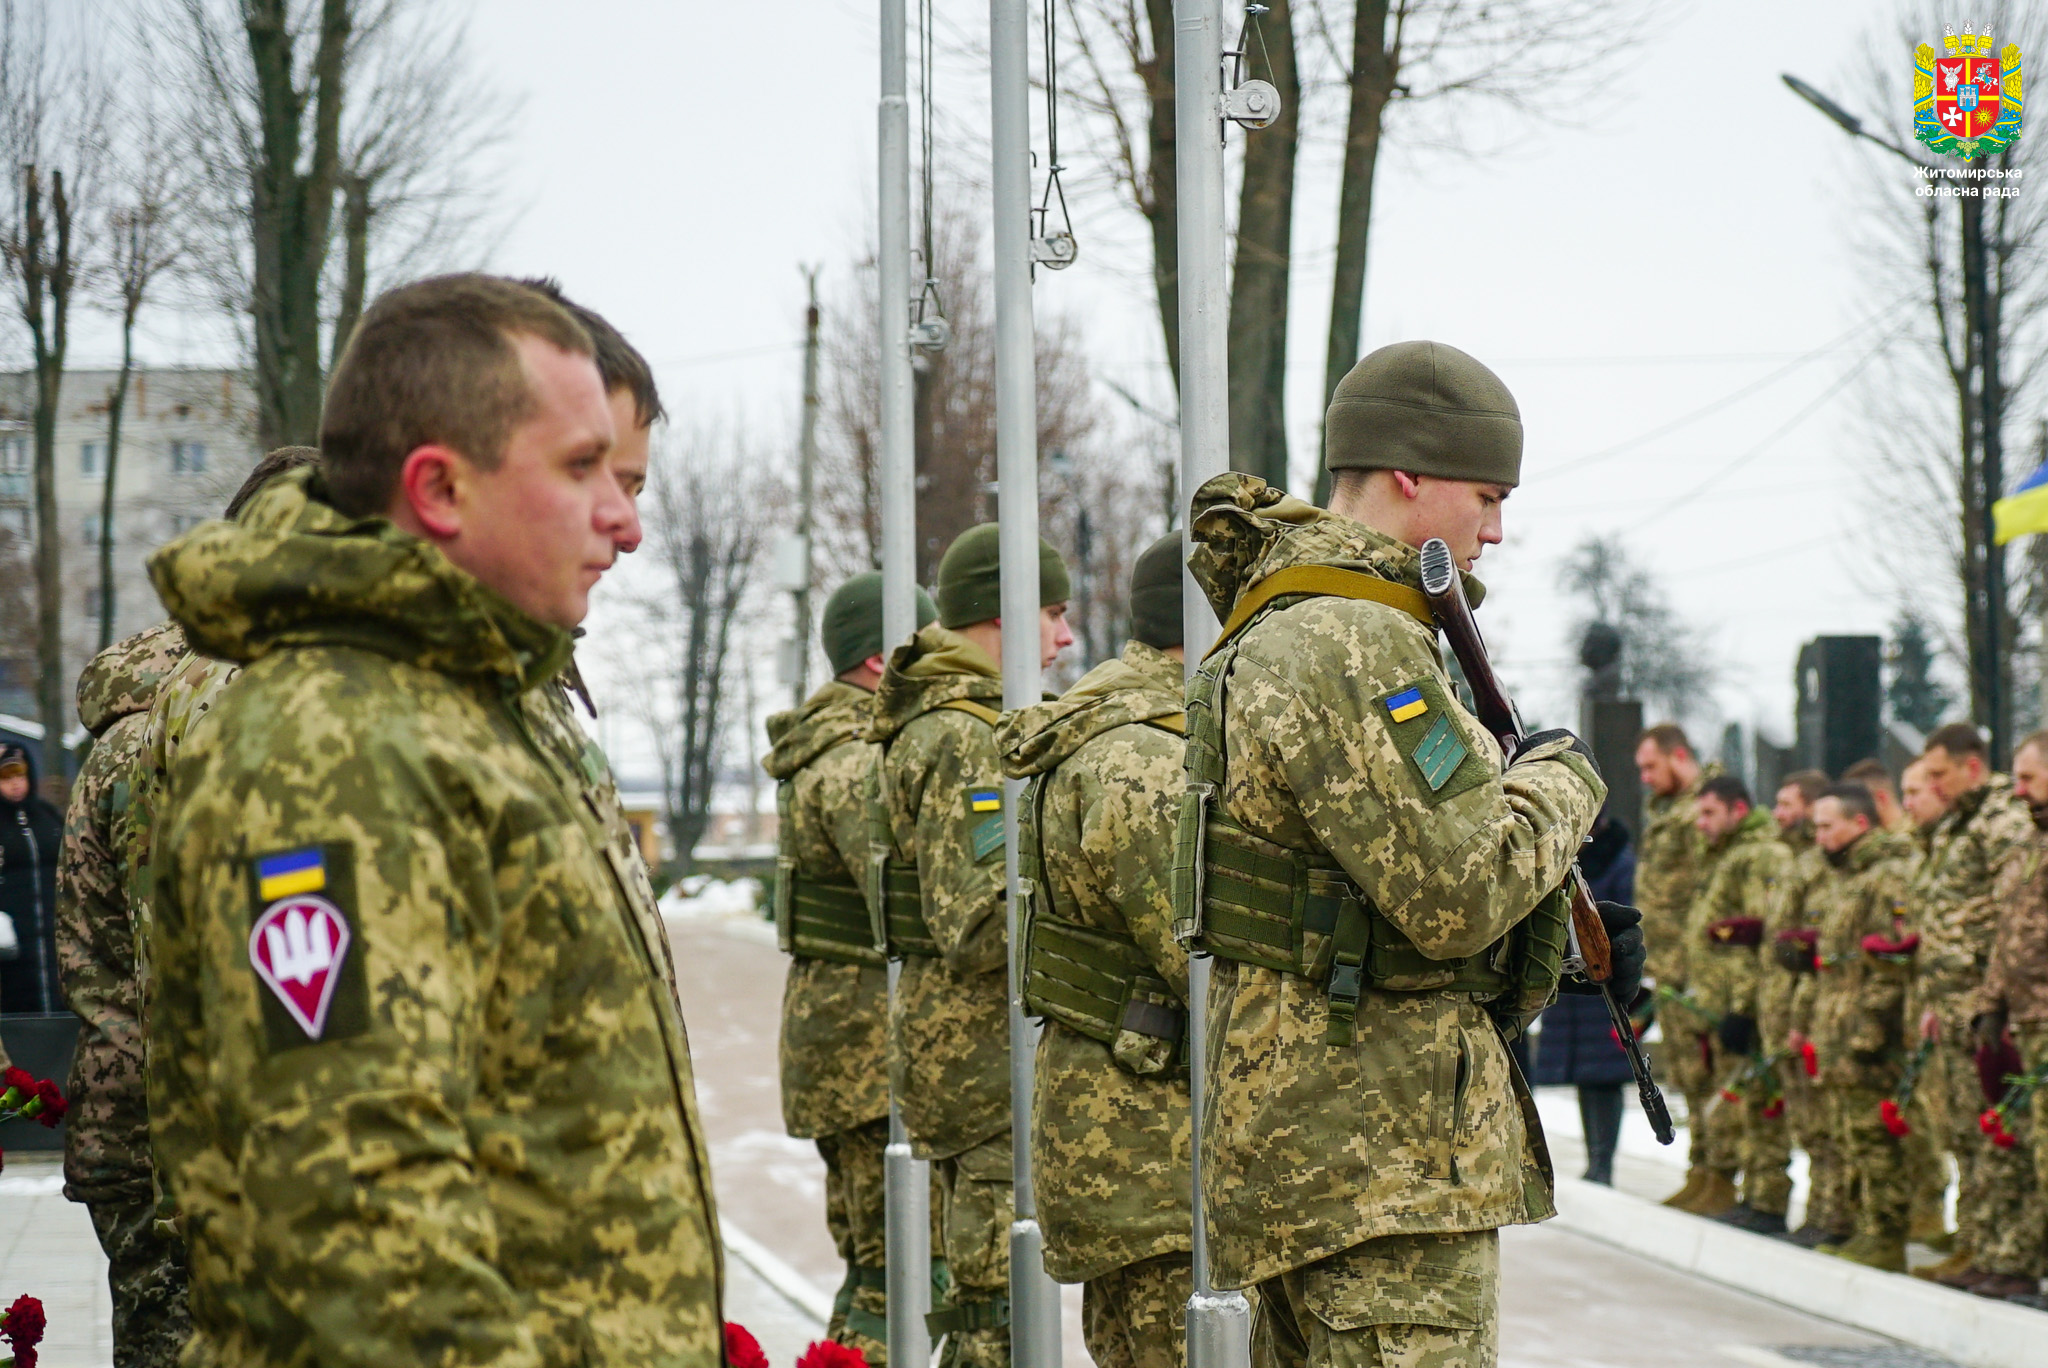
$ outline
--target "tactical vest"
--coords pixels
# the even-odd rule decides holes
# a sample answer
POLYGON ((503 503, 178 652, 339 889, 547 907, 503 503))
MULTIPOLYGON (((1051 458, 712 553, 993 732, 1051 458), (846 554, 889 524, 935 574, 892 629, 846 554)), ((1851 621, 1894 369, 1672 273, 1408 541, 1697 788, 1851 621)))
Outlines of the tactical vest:
POLYGON ((785 953, 825 961, 879 967, 886 962, 874 944, 866 898, 860 886, 851 879, 824 878, 804 874, 796 857, 793 812, 795 775, 777 784, 777 806, 779 818, 777 872, 772 909, 780 946, 785 953))
MULTIPOLYGON (((869 769, 867 780, 867 803, 870 850, 865 895, 870 947, 888 959, 911 957, 938 958, 942 952, 923 915, 919 875, 915 863, 893 859, 894 842, 889 813, 885 744, 878 762, 869 769)), ((993 728, 1001 716, 997 710, 974 700, 954 699, 934 705, 925 711, 949 710, 964 713, 993 728)))
MULTIPOLYGON (((1109 1047, 1114 1063, 1135 1076, 1187 1071, 1186 1005, 1131 936, 1063 918, 1055 910, 1045 873, 1042 834, 1044 792, 1050 771, 1032 776, 1023 791, 1018 820, 1018 856, 1020 911, 1019 979, 1026 1014, 1051 1019, 1109 1047)), ((1184 736, 1185 715, 1174 714, 1151 719, 1145 723, 1184 736)))
POLYGON ((1319 564, 1278 570, 1241 599, 1188 687, 1186 787, 1177 832, 1174 868, 1175 935, 1195 951, 1321 982, 1329 1000, 1328 1040, 1335 1045, 1351 1044, 1356 1007, 1363 991, 1455 993, 1527 1015, 1549 1002, 1562 967, 1569 923, 1569 901, 1561 889, 1548 897, 1510 933, 1473 956, 1437 960, 1425 954, 1366 896, 1327 853, 1296 850, 1261 838, 1225 816, 1218 801, 1227 773, 1223 718, 1227 678, 1244 631, 1270 611, 1320 595, 1369 600, 1399 609, 1435 628, 1426 598, 1413 588, 1359 572, 1319 564))

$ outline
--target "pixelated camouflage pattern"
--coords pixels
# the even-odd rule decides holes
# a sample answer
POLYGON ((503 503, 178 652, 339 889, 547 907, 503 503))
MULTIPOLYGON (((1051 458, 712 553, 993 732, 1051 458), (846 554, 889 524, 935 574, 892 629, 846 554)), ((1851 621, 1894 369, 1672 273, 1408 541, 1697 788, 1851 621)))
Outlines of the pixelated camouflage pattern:
POLYGON ((1858 1235, 1887 1241, 1902 1240, 1906 1234, 1911 1191, 1904 1144, 1886 1129, 1880 1109, 1889 1092, 1883 1087, 1864 1087, 1838 1081, 1830 1083, 1822 1090, 1832 1122, 1834 1141, 1854 1197, 1845 1212, 1858 1235))
POLYGON ((1164 1255, 1116 1268, 1088 1280, 1083 1287, 1082 1330, 1085 1347, 1096 1368, 1185 1368, 1185 1307, 1192 1293, 1192 1257, 1186 1253, 1164 1255))
MULTIPOLYGON (((1139 719, 1177 714, 1183 710, 1183 665, 1159 649, 1132 640, 1118 658, 1099 664, 1058 700, 1006 714, 996 736, 1010 778, 1049 773, 1041 805, 1045 896, 1055 916, 1132 940, 1184 1001, 1187 988, 1187 955, 1172 936, 1172 856, 1183 777, 1183 738, 1139 719)), ((1116 1064, 1110 1046, 1048 1019, 1036 1055, 1032 1124, 1034 1180, 1048 1273, 1062 1282, 1090 1281, 1123 1266, 1190 1248, 1188 1083, 1170 1071, 1139 1076, 1116 1064)))
POLYGON ((890 1081, 916 1154, 941 1159, 978 1145, 1010 1126, 1005 869, 1000 849, 978 860, 973 835, 990 814, 973 812, 966 801, 970 789, 1000 789, 1002 772, 991 726, 974 717, 939 705, 959 698, 1001 709, 1001 680, 997 664, 968 638, 932 623, 892 653, 877 691, 869 739, 886 748, 883 794, 893 859, 917 865, 925 917, 942 955, 905 959, 890 1012, 890 1081))
POLYGON ((1974 1012, 2004 1012, 2012 1024, 2048 1023, 2048 834, 2038 830, 2019 854, 2000 865, 1994 890, 1998 918, 1985 978, 1974 1012))
POLYGON ((1756 1012, 1760 1038, 1771 1051, 1784 1048, 1788 1034, 1796 1027, 1798 995, 1812 983, 1814 975, 1788 970, 1778 963, 1774 954, 1779 932, 1818 927, 1829 870, 1825 855, 1814 840, 1809 825, 1803 823, 1791 833, 1780 836, 1790 856, 1789 867, 1779 883, 1759 951, 1759 981, 1756 1012))
POLYGON ((830 1339, 861 1350, 870 1368, 887 1368, 886 1289, 876 1278, 886 1269, 886 1218, 885 1157, 889 1128, 886 1118, 818 1137, 815 1143, 826 1173, 825 1187, 827 1228, 848 1271, 826 1330, 830 1339))
MULTIPOLYGON (((1387 1234, 1484 1229, 1553 1215, 1549 1158, 1532 1104, 1488 1011, 1469 994, 1365 992, 1356 1006, 1354 1044, 1332 1046, 1325 984, 1221 959, 1211 982, 1203 1168, 1217 1286, 1244 1287, 1387 1234)), ((1431 958, 1473 956, 1505 935, 1562 881, 1606 794, 1591 765, 1559 743, 1538 748, 1506 771, 1440 802, 1396 746, 1382 698, 1426 679, 1454 698, 1433 633, 1407 614, 1371 601, 1319 597, 1271 610, 1238 637, 1222 709, 1228 771, 1218 802, 1225 816, 1255 836, 1341 866, 1387 918, 1431 958)), ((1290 564, 1333 564, 1419 587, 1418 551, 1364 526, 1300 504, 1251 477, 1231 473, 1208 481, 1193 500, 1194 568, 1220 616, 1261 579, 1290 564)), ((1454 700, 1445 711, 1461 742, 1498 774, 1498 743, 1454 700)))
MULTIPOLYGON (((793 956, 784 989, 779 1050, 783 1117, 790 1136, 817 1139, 888 1115, 888 1001, 886 972, 883 968, 793 956)), ((861 885, 865 881, 869 827, 864 785, 878 748, 862 740, 874 700, 869 691, 835 680, 824 685, 799 708, 773 715, 766 724, 772 747, 762 765, 771 778, 792 784, 786 838, 804 876, 861 885)))
POLYGON ((1691 905, 1704 880, 1703 862, 1706 842, 1696 827, 1699 786, 1721 771, 1718 765, 1709 765, 1685 788, 1671 796, 1645 795, 1642 833, 1638 841, 1634 896, 1643 917, 1647 953, 1646 976, 1657 985, 1682 989, 1686 983, 1686 928, 1691 905))
POLYGON ((2005 775, 1993 774, 1977 789, 1959 797, 1935 827, 1924 860, 1912 876, 1908 894, 1913 928, 1921 937, 1913 985, 1916 1010, 1934 1009, 1944 1032, 1966 1035, 1995 940, 1998 911, 1994 888, 2000 867, 2032 846, 2036 832, 2028 809, 2005 775))
POLYGON ((545 743, 544 697, 570 656, 567 633, 527 618, 425 544, 378 518, 350 520, 309 494, 310 474, 292 473, 264 489, 236 524, 206 523, 151 557, 151 578, 195 649, 245 666, 185 737, 167 778, 150 901, 150 1099, 184 1098, 178 1124, 157 1124, 153 1140, 191 1251, 193 1332, 186 1368, 233 1364, 721 1364, 722 1273, 708 1169, 682 1022, 658 967, 644 879, 616 865, 592 785, 545 743), (354 890, 338 885, 362 988, 362 1018, 309 1043, 270 1015, 249 958, 252 856, 317 843, 346 851, 354 890))
POLYGON ((1252 1354, 1254 1368, 1489 1368, 1497 1362, 1499 1338, 1499 1242, 1496 1230, 1396 1235, 1373 1240, 1260 1284, 1252 1354))
POLYGON ((1876 828, 1859 837, 1831 872, 1817 950, 1821 961, 1811 1032, 1824 1088, 1888 1089, 1898 1080, 1904 1059, 1906 994, 1911 982, 1912 966, 1879 959, 1861 950, 1862 939, 1872 934, 1900 935, 1907 916, 1906 884, 1911 858, 1909 842, 1895 834, 1876 828))
POLYGON ((65 1130, 65 1193, 73 1201, 123 1203, 153 1200, 140 987, 128 874, 135 822, 133 774, 150 705, 159 687, 187 652, 181 630, 166 622, 130 637, 97 654, 80 678, 77 694, 80 720, 96 739, 72 786, 57 875, 56 952, 64 998, 82 1023, 65 1090, 71 1105, 65 1130))
MULTIPOLYGON (((941 1202, 942 1253, 951 1279, 948 1305, 989 1304, 1009 1296, 1011 1226, 1015 1221, 1011 1132, 1007 1130, 933 1164, 932 1175, 941 1202)), ((1010 1334, 1007 1325, 947 1333, 938 1368, 1009 1368, 1010 1334)))
MULTIPOLYGON (((2037 1088, 2032 1097, 2030 1123, 2032 1128, 2034 1173, 2037 1194, 2048 1194, 2048 1088, 2037 1088)), ((2022 1057, 2023 1067, 2029 1072, 2038 1072, 2048 1067, 2048 1023, 2030 1022, 2015 1028, 2013 1035, 2022 1057)))
POLYGON ((188 1296, 189 1279, 184 1245, 169 1222, 159 1219, 155 1195, 147 1193, 135 1200, 96 1200, 88 1206, 96 1237, 108 1261, 107 1276, 110 1294, 113 1368, 174 1368, 190 1331, 188 1296))
POLYGON ((1731 918, 1753 918, 1768 924, 1792 861, 1768 812, 1753 808, 1735 827, 1711 845, 1710 870, 1688 912, 1685 956, 1689 967, 1687 992, 1700 1008, 1718 1018, 1732 1013, 1755 1016, 1757 1006, 1760 947, 1742 946, 1719 938, 1714 925, 1731 918))

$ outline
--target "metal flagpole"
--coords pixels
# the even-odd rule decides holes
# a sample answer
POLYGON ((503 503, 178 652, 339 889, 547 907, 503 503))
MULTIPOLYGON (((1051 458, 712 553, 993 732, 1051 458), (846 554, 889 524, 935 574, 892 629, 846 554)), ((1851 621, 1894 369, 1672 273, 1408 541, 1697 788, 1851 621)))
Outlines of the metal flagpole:
MULTIPOLYGON (((1268 97, 1255 81, 1232 93, 1235 103, 1228 108, 1222 82, 1223 35, 1220 0, 1177 0, 1175 7, 1176 154, 1178 196, 1181 482, 1185 558, 1193 550, 1187 515, 1193 492, 1228 466, 1227 342, 1228 300, 1226 263, 1223 134, 1229 116, 1259 125, 1277 115, 1277 92, 1268 97)), ((1193 1220, 1193 1293, 1186 1307, 1187 1356, 1191 1368, 1249 1368, 1251 1315, 1248 1300, 1238 1291, 1218 1292, 1211 1284, 1201 1165, 1202 1120, 1206 1098, 1208 956, 1194 954, 1189 963, 1193 1220)), ((1184 569, 1184 631, 1188 671, 1191 676, 1220 628, 1201 589, 1184 569)))
MULTIPOLYGON (((996 315, 996 427, 1004 706, 1014 710, 1041 701, 1035 370, 1031 259, 1031 210, 1027 0, 990 0, 990 54, 994 295, 996 315)), ((1014 954, 1009 967, 1010 1055, 1015 1218, 1010 1231, 1011 1354, 1014 1368, 1058 1368, 1062 1359, 1059 1288, 1044 1272, 1042 1233, 1036 1219, 1029 1123, 1038 1028, 1024 1016, 1014 954)), ((1021 781, 1004 780, 1008 935, 1012 947, 1019 941, 1017 818, 1021 781)))
MULTIPOLYGON (((909 112, 907 88, 906 0, 880 0, 881 50, 879 120, 878 331, 880 363, 880 484, 884 639, 890 649, 913 636, 916 616, 913 380, 910 356, 910 298, 909 112)), ((925 1317, 930 1308, 931 1266, 928 1163, 914 1159, 897 1101, 892 1095, 885 1162, 887 1339, 889 1362, 899 1368, 922 1368, 930 1362, 931 1345, 925 1317)), ((901 965, 892 959, 887 970, 892 1018, 901 965)))

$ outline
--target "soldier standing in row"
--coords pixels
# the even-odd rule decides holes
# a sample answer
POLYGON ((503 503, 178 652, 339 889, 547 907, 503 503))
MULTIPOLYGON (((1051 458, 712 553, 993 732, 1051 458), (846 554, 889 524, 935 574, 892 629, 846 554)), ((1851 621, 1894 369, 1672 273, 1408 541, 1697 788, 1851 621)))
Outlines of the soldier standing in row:
POLYGON ((1183 780, 1182 537, 1176 531, 1156 541, 1136 562, 1130 589, 1131 636, 1120 656, 1094 668, 1058 700, 1007 714, 996 734, 1008 776, 1027 780, 1020 817, 1020 888, 1028 880, 1022 948, 1025 1010, 1046 1020, 1037 1053, 1032 1118, 1034 1174, 1047 1273, 1063 1282, 1083 1282, 1083 1337, 1097 1368, 1177 1368, 1184 1362, 1183 1313, 1191 1291, 1188 1062, 1185 1056, 1187 956, 1172 934, 1171 857, 1183 780))
MULTIPOLYGON (((1567 732, 1539 732, 1509 757, 1456 699, 1419 584, 1419 545, 1441 537, 1462 571, 1501 538, 1501 505, 1519 479, 1522 433, 1515 402, 1497 376, 1470 356, 1442 344, 1410 341, 1368 354, 1339 385, 1326 417, 1326 464, 1336 477, 1327 513, 1239 473, 1213 477, 1192 498, 1193 571, 1226 625, 1188 693, 1188 782, 1176 858, 1194 877, 1177 881, 1177 913, 1216 962, 1209 1002, 1203 1164, 1215 1283, 1259 1289, 1254 1358, 1262 1366, 1494 1362, 1498 1341, 1499 1227, 1553 1215, 1552 1174, 1531 1100, 1503 1042, 1556 991, 1567 911, 1556 893, 1606 794, 1588 751, 1567 732)), ((1641 979, 1639 914, 1608 904, 1616 992, 1627 1002, 1641 979)))
MULTIPOLYGON (((904 960, 890 1019, 889 1076, 914 1152, 932 1161, 941 1203, 942 1250, 952 1278, 952 1300, 927 1317, 935 1337, 944 1335, 943 1368, 999 1368, 1009 1362, 1009 1234, 1013 1213, 1002 770, 994 738, 1002 694, 998 525, 985 523, 960 534, 942 558, 935 595, 939 619, 892 652, 877 690, 869 738, 883 749, 871 773, 870 905, 882 915, 888 955, 904 960)), ((1057 551, 1040 541, 1040 665, 1045 668, 1074 640, 1065 618, 1070 578, 1057 551)))
POLYGON ((1996 1296, 2031 1290, 2040 1273, 2038 1243, 2021 1228, 2033 1179, 2031 1163, 2017 1153, 1997 1149, 1977 1125, 1987 1095, 1979 1074, 1978 1045, 1970 1028, 1995 937, 1997 914, 1993 888, 2006 861, 2022 857, 2036 833, 2026 805, 2014 795, 2009 778, 1991 772, 1985 742, 1970 724, 1956 722, 1930 734, 1921 760, 1929 783, 1948 805, 1908 892, 1914 927, 1921 939, 1913 988, 1920 1035, 1934 1040, 1944 1086, 1948 1147, 1958 1166, 1956 1251, 1943 1263, 1921 1273, 1947 1285, 1973 1291, 1985 1283, 1996 1296))
MULTIPOLYGON (((884 1151, 889 1139, 887 960, 875 946, 863 890, 870 835, 864 788, 875 751, 865 735, 884 661, 881 574, 870 571, 847 580, 826 602, 819 625, 822 644, 834 677, 797 708, 767 720, 771 748, 762 766, 778 783, 779 849, 773 905, 781 947, 793 956, 784 991, 779 1050, 783 1115, 789 1135, 814 1140, 826 1167, 826 1222, 847 1269, 827 1332, 832 1339, 862 1350, 871 1368, 885 1368, 887 1351, 884 1151)), ((915 624, 921 629, 937 616, 930 599, 919 589, 915 624)))
POLYGON ((537 689, 553 686, 593 585, 633 526, 632 506, 605 463, 616 434, 587 334, 559 305, 514 282, 471 274, 392 290, 366 311, 334 373, 322 421, 323 467, 274 481, 234 524, 205 524, 151 559, 152 578, 195 649, 246 667, 186 737, 168 780, 150 904, 152 1137, 193 1253, 194 1358, 243 1362, 417 1360, 422 1343, 447 1345, 439 1360, 523 1362, 548 1353, 596 1362, 719 1364, 722 1279, 708 1168, 683 1025, 659 966, 658 917, 641 881, 617 867, 585 774, 540 745, 537 689))
POLYGON ((1812 806, 1829 783, 1824 773, 1805 769, 1784 777, 1777 792, 1772 814, 1789 857, 1759 952, 1758 1033, 1762 1048, 1780 1055, 1771 1073, 1782 1092, 1783 1118, 1775 1132, 1765 1131, 1767 1153, 1759 1159, 1780 1170, 1789 1164, 1789 1147, 1795 1143, 1808 1156, 1808 1187, 1803 1225, 1787 1238, 1809 1248, 1839 1235, 1846 1240, 1853 1220, 1841 1187, 1841 1168, 1818 1096, 1798 1054, 1788 1046, 1795 994, 1803 978, 1813 972, 1813 946, 1817 942, 1821 892, 1829 866, 1813 835, 1812 806))
POLYGON ((1770 814, 1752 807, 1746 787, 1732 776, 1718 775, 1702 782, 1697 803, 1699 829, 1706 842, 1711 871, 1689 914, 1687 950, 1690 996, 1697 1009, 1716 1020, 1711 1048, 1719 1092, 1706 1119, 1708 1181, 1692 1208, 1756 1233, 1783 1234, 1791 1183, 1773 1136, 1782 1130, 1782 1103, 1758 1033, 1759 948, 1792 861, 1770 814), (1739 1198, 1734 1178, 1743 1175, 1739 1198))

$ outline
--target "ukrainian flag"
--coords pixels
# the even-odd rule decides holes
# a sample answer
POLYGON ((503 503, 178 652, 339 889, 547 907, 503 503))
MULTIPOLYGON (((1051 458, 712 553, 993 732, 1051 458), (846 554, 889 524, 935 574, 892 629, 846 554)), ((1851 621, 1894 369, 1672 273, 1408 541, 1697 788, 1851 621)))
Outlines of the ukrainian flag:
POLYGON ((1001 811, 1001 795, 999 790, 971 790, 969 796, 969 810, 977 813, 1001 811))
POLYGON ((320 849, 316 847, 261 857, 256 862, 259 897, 266 901, 322 890, 325 886, 324 858, 320 849))
POLYGON ((1428 711, 1428 705, 1418 687, 1412 687, 1387 699, 1386 706, 1393 722, 1403 722, 1422 715, 1428 711))
POLYGON ((2021 536, 2048 531, 2048 463, 2044 463, 2024 480, 2009 496, 1993 502, 1995 544, 2003 545, 2021 536))

